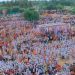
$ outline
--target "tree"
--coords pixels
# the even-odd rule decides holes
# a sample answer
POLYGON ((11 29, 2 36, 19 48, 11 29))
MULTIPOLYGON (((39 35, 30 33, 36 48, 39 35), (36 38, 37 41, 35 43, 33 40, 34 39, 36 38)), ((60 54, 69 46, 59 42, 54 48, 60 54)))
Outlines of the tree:
POLYGON ((38 20, 39 18, 39 13, 33 9, 27 9, 25 10, 24 11, 24 18, 29 21, 33 22, 38 20))
POLYGON ((52 10, 57 9, 56 5, 54 4, 50 4, 46 5, 45 9, 48 10, 52 10))
POLYGON ((28 2, 29 4, 28 0, 15 0, 16 4, 17 2, 19 7, 20 6, 22 8, 28 7, 29 6, 28 2))
POLYGON ((20 8, 18 6, 14 6, 12 7, 11 7, 7 9, 8 13, 8 14, 12 14, 20 12, 20 8))
POLYGON ((58 9, 59 9, 63 10, 64 8, 64 6, 60 4, 59 4, 55 7, 58 9))
POLYGON ((74 7, 71 11, 72 14, 75 14, 75 9, 74 7))

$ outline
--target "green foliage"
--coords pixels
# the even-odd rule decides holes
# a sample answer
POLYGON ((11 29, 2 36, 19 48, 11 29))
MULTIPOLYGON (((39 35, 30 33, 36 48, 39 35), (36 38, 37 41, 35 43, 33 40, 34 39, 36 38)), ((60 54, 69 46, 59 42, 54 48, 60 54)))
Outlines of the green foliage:
POLYGON ((31 2, 27 0, 15 0, 14 4, 17 3, 15 4, 21 8, 27 8, 32 6, 31 2))
POLYGON ((8 9, 8 7, 0 7, 0 10, 4 10, 8 9))
POLYGON ((45 9, 48 10, 55 9, 55 6, 53 4, 49 4, 45 6, 45 9))
MULTIPOLYGON (((0 3, 0 10, 2 10, 7 9, 9 13, 12 12, 26 12, 24 10, 28 8, 31 9, 29 8, 34 8, 36 10, 40 10, 38 11, 45 10, 59 10, 57 9, 62 10, 65 8, 63 7, 70 6, 74 7, 75 5, 75 0, 51 0, 53 1, 49 0, 51 1, 42 0, 38 1, 40 0, 37 1, 33 0, 35 1, 21 0, 10 0, 12 1, 8 1, 0 3)), ((72 11, 74 14, 74 9, 72 11)))
POLYGON ((39 19, 39 15, 38 12, 32 9, 28 9, 24 10, 24 16, 26 20, 34 22, 32 21, 35 21, 39 19))
POLYGON ((64 8, 64 6, 60 4, 59 4, 55 7, 58 9, 59 9, 63 10, 64 8))
POLYGON ((8 14, 12 14, 17 13, 21 11, 19 7, 17 6, 13 6, 15 7, 11 7, 7 9, 8 13, 8 14))
POLYGON ((71 11, 72 14, 75 14, 75 9, 74 7, 71 11))

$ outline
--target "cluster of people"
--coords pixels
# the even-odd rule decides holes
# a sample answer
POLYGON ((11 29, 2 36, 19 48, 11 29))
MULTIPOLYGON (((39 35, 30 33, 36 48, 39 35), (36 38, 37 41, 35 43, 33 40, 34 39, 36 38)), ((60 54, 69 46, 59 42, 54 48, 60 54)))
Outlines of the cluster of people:
MULTIPOLYGON (((69 28, 65 34, 65 31, 61 29, 60 29, 61 31, 53 29, 51 30, 53 31, 44 30, 40 31, 42 30, 38 27, 38 24, 36 28, 33 27, 32 23, 28 22, 29 21, 24 21, 22 17, 22 19, 18 19, 21 17, 12 16, 8 21, 7 19, 9 18, 1 18, 0 29, 0 74, 3 75, 71 75, 71 71, 73 74, 73 72, 74 71, 70 70, 71 63, 72 64, 74 63, 75 55, 74 56, 75 52, 74 50, 75 48, 75 40, 74 38, 75 34, 73 31, 72 34, 70 29, 69 28), (64 62, 62 65, 60 62, 60 60, 63 60, 64 62), (66 61, 67 59, 71 61, 66 61)), ((40 20, 39 22, 41 22, 40 20)))
POLYGON ((68 11, 55 11, 57 10, 52 11, 54 10, 50 11, 46 10, 48 11, 43 11, 40 19, 38 22, 39 24, 43 24, 48 23, 46 24, 51 23, 58 23, 56 22, 64 23, 68 23, 72 25, 74 25, 75 23, 75 15, 70 14, 68 11))

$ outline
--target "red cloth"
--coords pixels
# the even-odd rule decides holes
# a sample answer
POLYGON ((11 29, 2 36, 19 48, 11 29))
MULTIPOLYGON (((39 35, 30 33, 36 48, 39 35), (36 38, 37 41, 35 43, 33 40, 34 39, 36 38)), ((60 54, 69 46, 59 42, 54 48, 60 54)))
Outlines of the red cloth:
POLYGON ((57 64, 56 67, 56 68, 59 72, 61 70, 61 66, 57 64))
POLYGON ((0 42, 0 48, 3 44, 3 41, 1 39, 0 42))

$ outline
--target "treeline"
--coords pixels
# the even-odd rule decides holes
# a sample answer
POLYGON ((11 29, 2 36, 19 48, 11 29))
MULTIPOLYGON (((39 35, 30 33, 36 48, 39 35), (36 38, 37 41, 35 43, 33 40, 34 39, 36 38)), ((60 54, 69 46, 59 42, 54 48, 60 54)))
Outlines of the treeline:
POLYGON ((42 10, 63 10, 67 7, 66 6, 70 7, 66 10, 68 10, 74 14, 75 14, 75 6, 74 8, 75 4, 75 0, 54 0, 46 1, 48 0, 41 1, 37 0, 39 1, 33 0, 35 1, 23 0, 10 0, 12 1, 1 2, 0 5, 0 10, 2 10, 6 9, 8 11, 8 15, 9 14, 13 12, 18 12, 23 13, 23 14, 25 18, 26 19, 33 22, 35 19, 35 21, 39 19, 39 12, 42 10))
POLYGON ((0 10, 5 9, 11 10, 12 11, 13 10, 14 12, 16 8, 17 10, 18 11, 22 11, 27 8, 34 8, 38 10, 43 10, 41 9, 45 10, 58 9, 64 9, 64 6, 75 6, 75 0, 52 0, 48 1, 46 0, 42 1, 44 0, 41 1, 37 0, 39 1, 33 0, 35 1, 23 0, 10 0, 12 1, 1 2, 0 5, 0 10))

